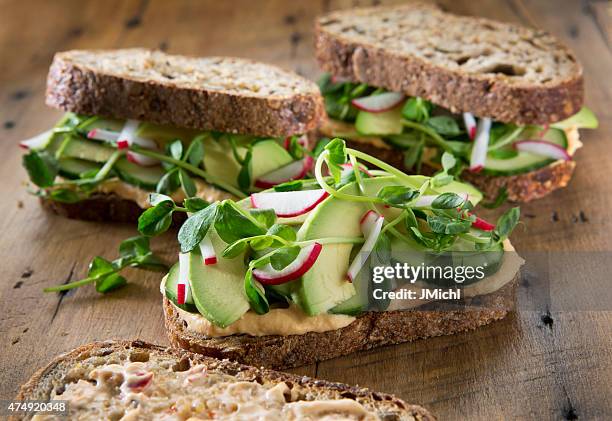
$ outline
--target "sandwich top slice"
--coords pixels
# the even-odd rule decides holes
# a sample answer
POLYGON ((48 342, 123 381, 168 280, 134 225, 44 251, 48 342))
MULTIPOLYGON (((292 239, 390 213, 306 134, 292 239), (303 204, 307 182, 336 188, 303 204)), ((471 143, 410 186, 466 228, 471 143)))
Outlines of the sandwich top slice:
POLYGON ((84 345, 58 357, 47 366, 36 373, 20 390, 17 400, 57 401, 52 405, 57 414, 43 413, 19 413, 8 420, 64 420, 67 413, 70 419, 89 420, 111 419, 184 420, 307 420, 422 421, 435 419, 429 412, 420 406, 408 404, 392 395, 374 392, 366 389, 253 367, 153 345, 138 340, 97 342, 84 345), (63 412, 60 406, 64 403, 68 406, 63 412))
MULTIPOLYGON (((167 331, 173 344, 189 350, 275 368, 296 366, 339 356, 362 349, 473 329, 505 316, 514 304, 513 292, 521 262, 507 239, 519 219, 518 207, 510 210, 494 225, 475 216, 472 209, 483 197, 470 185, 454 181, 449 172, 455 164, 450 153, 444 156, 445 169, 432 177, 405 174, 378 159, 346 146, 341 139, 335 139, 319 150, 314 172, 317 178, 282 184, 238 202, 223 200, 195 210, 177 233, 181 249, 179 260, 162 282, 167 331), (417 268, 417 272, 391 272, 396 266, 417 268), (436 294, 449 290, 460 291, 453 297, 436 294)), ((172 199, 156 196, 157 208, 172 209, 172 199)), ((156 208, 142 216, 152 226, 156 208)))
POLYGON ((29 153, 24 156, 24 165, 44 201, 55 209, 71 216, 89 219, 134 221, 145 206, 148 193, 154 191, 171 195, 179 201, 186 197, 198 196, 210 201, 231 197, 245 197, 249 192, 300 176, 311 161, 303 161, 307 140, 303 134, 315 128, 324 112, 322 99, 315 84, 295 74, 270 65, 244 59, 224 57, 193 58, 140 49, 94 51, 78 50, 57 53, 48 73, 46 104, 68 112, 54 128, 21 144, 29 153))
POLYGON ((316 25, 316 55, 321 68, 328 73, 320 82, 329 120, 320 130, 326 136, 344 136, 352 141, 352 145, 389 160, 396 166, 426 172, 439 167, 442 152, 450 152, 462 163, 463 177, 493 197, 503 190, 512 201, 527 201, 538 198, 567 184, 575 167, 573 156, 580 145, 578 128, 597 128, 597 121, 593 113, 583 107, 583 71, 574 54, 546 32, 480 18, 451 15, 430 4, 411 4, 402 6, 367 8, 333 12, 318 18, 316 25))

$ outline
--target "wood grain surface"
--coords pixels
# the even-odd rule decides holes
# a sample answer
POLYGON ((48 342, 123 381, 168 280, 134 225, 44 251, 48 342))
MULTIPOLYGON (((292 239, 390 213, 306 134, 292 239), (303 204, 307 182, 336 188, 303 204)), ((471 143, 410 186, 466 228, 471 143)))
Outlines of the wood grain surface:
MULTIPOLYGON (((87 287, 65 294, 42 294, 43 287, 83 277, 94 254, 114 258, 119 241, 137 232, 133 226, 111 226, 63 219, 42 211, 36 199, 26 192, 18 142, 50 127, 61 114, 44 106, 45 76, 54 51, 79 48, 157 47, 171 52, 199 55, 234 55, 272 62, 313 78, 319 73, 312 57, 312 22, 316 15, 329 10, 379 2, 251 0, 230 1, 144 0, 125 1, 33 0, 0 0, 0 156, 4 162, 0 169, 0 350, 0 399, 13 398, 20 384, 55 355, 89 341, 113 338, 138 338, 166 345, 158 287, 159 274, 136 271, 127 275, 132 281, 127 289, 102 297, 87 287)), ((604 1, 552 0, 447 0, 440 2, 451 11, 531 25, 551 31, 573 48, 585 67, 587 104, 599 115, 600 129, 584 133, 585 148, 577 154, 578 169, 570 187, 522 207, 524 224, 512 237, 519 252, 554 251, 561 253, 569 272, 557 271, 550 275, 550 306, 524 309, 514 316, 474 332, 374 350, 293 370, 322 378, 367 386, 425 406, 442 419, 612 419, 612 305, 609 294, 610 276, 606 266, 612 256, 612 147, 612 58, 610 40, 612 32, 612 6, 604 1), (578 268, 570 259, 591 251, 593 264, 578 268)), ((154 241, 154 248, 170 259, 176 251, 176 240, 170 235, 154 241)), ((529 283, 522 283, 521 297, 530 299, 529 283)))

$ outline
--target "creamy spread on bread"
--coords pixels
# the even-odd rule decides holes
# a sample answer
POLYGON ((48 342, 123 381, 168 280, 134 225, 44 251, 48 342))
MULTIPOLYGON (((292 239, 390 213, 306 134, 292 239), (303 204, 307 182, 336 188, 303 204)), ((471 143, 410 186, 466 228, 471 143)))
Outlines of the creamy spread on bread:
MULTIPOLYGON (((133 201, 139 206, 144 209, 150 206, 148 199, 150 192, 115 178, 107 180, 102 183, 97 187, 96 191, 105 194, 115 194, 121 198, 133 201)), ((234 196, 209 184, 199 178, 193 178, 197 189, 196 196, 201 198, 209 202, 213 202, 221 200, 234 198, 234 196)), ((185 197, 184 193, 182 189, 178 189, 170 195, 175 202, 179 203, 183 201, 185 197)))
MULTIPOLYGON (((212 419, 235 420, 348 420, 372 421, 380 419, 376 413, 370 411, 360 403, 351 399, 300 400, 299 394, 286 383, 246 381, 227 374, 214 371, 201 364, 193 366, 185 371, 174 370, 170 365, 153 361, 141 362, 128 362, 100 365, 81 376, 79 380, 67 384, 62 393, 53 392, 49 399, 59 399, 68 401, 70 418, 84 421, 106 419, 127 421, 138 420, 205 420, 212 419)), ((34 420, 52 420, 61 418, 51 415, 34 415, 34 420)))

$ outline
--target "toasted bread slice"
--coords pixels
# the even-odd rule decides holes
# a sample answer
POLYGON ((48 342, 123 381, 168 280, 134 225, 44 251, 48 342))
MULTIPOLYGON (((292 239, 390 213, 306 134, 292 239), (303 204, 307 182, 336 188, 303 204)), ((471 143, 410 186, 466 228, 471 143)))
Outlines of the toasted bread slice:
MULTIPOLYGON (((34 375, 21 389, 16 399, 29 400, 68 399, 71 418, 95 419, 139 413, 138 419, 153 419, 163 414, 169 417, 174 413, 177 419, 185 419, 192 416, 207 418, 213 415, 220 418, 255 409, 259 403, 263 414, 268 410, 269 419, 282 419, 282 415, 308 415, 314 419, 329 415, 353 414, 352 419, 419 420, 435 420, 433 416, 420 406, 410 405, 391 395, 373 392, 366 389, 247 366, 153 345, 139 341, 108 341, 88 344, 60 356, 34 375), (80 404, 70 398, 75 396, 74 389, 78 387, 91 388, 92 376, 106 388, 96 388, 95 399, 87 403, 85 394, 80 396, 80 404), (133 393, 134 399, 124 401, 111 394, 123 392, 133 393), (147 390, 155 389, 154 399, 150 399, 147 390), (129 384, 133 375, 140 383, 129 384), (179 387, 186 383, 189 387, 179 387)), ((28 418, 12 417, 16 420, 28 418)))
POLYGON ((482 18, 459 16, 444 12, 429 4, 412 3, 400 6, 365 8, 333 12, 320 17, 316 23, 316 56, 322 69, 334 75, 413 96, 420 96, 454 112, 471 112, 479 116, 488 116, 498 121, 522 124, 545 124, 561 120, 577 113, 583 103, 583 71, 572 52, 546 32, 482 18))
POLYGON ((164 303, 165 323, 168 336, 173 346, 218 358, 227 358, 247 364, 258 366, 262 365, 274 369, 282 369, 304 365, 386 345, 402 343, 427 338, 472 330, 503 318, 514 309, 516 288, 518 284, 518 273, 512 280, 495 292, 467 299, 465 303, 473 306, 455 310, 439 310, 425 306, 412 310, 373 312, 366 312, 344 328, 320 333, 312 332, 301 335, 277 335, 261 336, 235 335, 220 337, 208 337, 197 332, 189 330, 176 308, 167 298, 163 299, 164 303))
POLYGON ((48 75, 46 98, 47 105, 64 110, 89 115, 99 115, 123 119, 134 119, 180 127, 264 136, 282 136, 304 133, 316 127, 324 112, 323 102, 316 84, 296 74, 274 66, 245 59, 222 57, 197 58, 166 54, 162 52, 142 49, 118 50, 75 50, 56 53, 48 75))

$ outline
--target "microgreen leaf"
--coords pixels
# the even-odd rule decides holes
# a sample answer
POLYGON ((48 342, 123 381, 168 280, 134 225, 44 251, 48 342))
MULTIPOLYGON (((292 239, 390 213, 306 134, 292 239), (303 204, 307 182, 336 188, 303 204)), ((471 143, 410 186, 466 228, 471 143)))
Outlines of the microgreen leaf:
POLYGON ((341 180, 342 169, 341 165, 347 162, 346 146, 345 141, 339 138, 335 138, 325 146, 325 150, 329 152, 327 164, 330 172, 334 179, 335 183, 339 183, 341 180))
POLYGON ((249 209, 248 211, 250 215, 258 221, 262 225, 266 227, 271 227, 275 223, 277 218, 276 214, 273 209, 249 209))
POLYGON ((233 243, 227 246, 224 250, 222 254, 223 257, 226 258, 230 259, 234 258, 238 256, 245 251, 247 245, 247 241, 242 241, 238 241, 233 243))
POLYGON ((132 237, 125 240, 120 243, 119 250, 121 257, 136 257, 143 256, 151 252, 150 247, 150 243, 148 238, 144 236, 135 236, 137 237, 132 237))
POLYGON ((300 180, 293 180, 295 181, 291 181, 280 184, 274 186, 274 190, 277 191, 281 192, 286 191, 297 191, 301 190, 303 186, 303 182, 300 180))
POLYGON ((185 170, 179 168, 179 178, 181 186, 186 196, 187 197, 191 197, 195 196, 197 192, 197 188, 193 180, 185 170))
POLYGON ((428 119, 426 123, 429 126, 441 135, 446 136, 456 136, 460 134, 461 130, 456 120, 449 116, 436 116, 428 119))
POLYGON ((89 266, 88 271, 88 277, 94 278, 95 277, 100 277, 107 274, 115 272, 115 269, 111 262, 99 256, 95 256, 89 266))
POLYGON ((406 216, 404 220, 404 224, 407 229, 409 230, 413 227, 418 229, 418 222, 414 213, 413 210, 408 208, 409 209, 405 209, 405 212, 406 216))
POLYGON ((425 145, 425 140, 421 139, 404 152, 404 166, 408 169, 412 169, 416 168, 418 172, 419 171, 423 153, 425 145))
POLYGON ((265 229, 252 217, 246 214, 232 201, 227 200, 218 205, 218 211, 214 225, 217 233, 225 243, 232 243, 242 238, 265 234, 265 229))
POLYGON ((386 186, 381 188, 377 194, 377 197, 383 200, 387 204, 394 207, 405 208, 407 203, 411 202, 413 200, 419 195, 419 191, 403 186, 386 186))
POLYGON ((517 225, 520 219, 520 210, 518 207, 514 207, 505 212, 498 220, 495 228, 493 232, 495 237, 498 241, 502 241, 506 239, 517 225))
POLYGON ((431 207, 434 209, 455 209, 461 206, 465 202, 464 198, 455 193, 450 192, 446 192, 439 195, 433 200, 431 207))
POLYGON ((164 174, 159 181, 156 187, 156 192, 160 193, 169 194, 173 193, 180 186, 180 182, 178 172, 178 168, 174 168, 164 174))
POLYGON ((147 209, 138 217, 138 231, 142 234, 148 236, 156 236, 168 230, 172 222, 172 214, 175 206, 173 201, 171 200, 163 200, 154 206, 147 209))
POLYGON ((183 146, 181 141, 180 140, 176 140, 169 144, 168 149, 169 153, 171 157, 177 160, 181 160, 183 153, 183 146))
POLYGON ((210 203, 203 199, 198 197, 189 197, 184 200, 183 205, 188 211, 193 213, 201 210, 205 208, 210 205, 210 203))
POLYGON ((249 190, 251 185, 252 161, 252 150, 250 147, 247 151, 243 161, 242 166, 238 175, 238 184, 240 188, 244 191, 249 190))
POLYGON ((304 152, 303 148, 299 143, 298 141, 299 137, 294 135, 289 138, 288 147, 288 151, 294 160, 298 160, 303 158, 304 154, 304 152))
POLYGON ((265 295, 265 290, 258 281, 256 281, 252 273, 252 269, 249 269, 245 276, 245 281, 244 288, 251 307, 257 314, 266 314, 269 310, 269 304, 265 295))
POLYGON ((185 154, 185 158, 187 162, 194 166, 198 166, 202 163, 204 156, 204 148, 202 140, 205 135, 200 135, 193 139, 193 140, 189 146, 185 154))
POLYGON ((278 249, 275 253, 270 256, 270 263, 272 267, 276 270, 282 270, 295 260, 301 250, 299 246, 293 246, 289 247, 285 247, 278 249))
MULTIPOLYGON (((178 234, 178 239, 181 246, 181 252, 186 253, 195 249, 205 236, 210 228, 214 224, 218 209, 218 203, 215 203, 193 214, 181 227, 178 234)), ((225 241, 229 243, 234 241, 225 241)))
POLYGON ((30 151, 29 153, 23 156, 22 161, 23 165, 28 173, 30 180, 39 187, 51 187, 54 183, 55 178, 58 172, 58 169, 56 160, 45 152, 30 151))
POLYGON ((450 218, 445 216, 433 215, 428 215, 427 222, 432 232, 439 234, 454 235, 461 233, 469 232, 471 225, 471 221, 454 218, 450 218))
POLYGON ((166 202, 172 202, 173 205, 175 203, 174 202, 172 198, 166 195, 158 193, 150 193, 148 197, 148 200, 151 205, 151 206, 155 206, 161 203, 166 202))
POLYGON ((431 103, 419 97, 412 97, 405 103, 402 109, 402 113, 403 117, 409 120, 417 122, 424 122, 429 119, 430 113, 433 107, 431 103))
POLYGON ((117 289, 121 288, 127 284, 127 280, 122 276, 117 273, 112 273, 95 281, 95 288, 97 292, 102 293, 107 293, 117 289))
POLYGON ((296 240, 296 232, 290 226, 281 224, 275 224, 269 228, 267 234, 277 236, 291 242, 296 240))
POLYGON ((325 148, 331 141, 331 139, 326 137, 322 137, 324 138, 319 139, 317 143, 313 149, 312 153, 314 157, 318 157, 325 149, 325 148))

